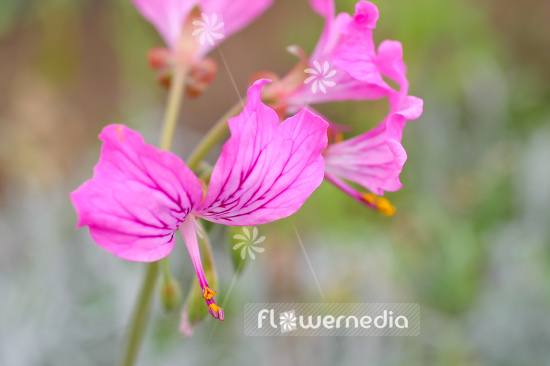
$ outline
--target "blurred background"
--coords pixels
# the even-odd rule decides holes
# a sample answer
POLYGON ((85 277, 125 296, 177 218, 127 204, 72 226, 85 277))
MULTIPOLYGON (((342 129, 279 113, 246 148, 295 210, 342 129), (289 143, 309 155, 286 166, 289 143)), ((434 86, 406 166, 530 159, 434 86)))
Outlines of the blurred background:
MULTIPOLYGON (((403 190, 386 195, 399 210, 391 219, 370 211, 325 182, 294 217, 259 227, 265 250, 236 279, 229 254, 230 246, 220 228, 214 228, 213 243, 221 298, 229 293, 225 323, 216 325, 212 318, 200 323, 191 339, 178 334, 179 315, 164 314, 157 298, 139 365, 336 365, 550 365, 550 3, 546 0, 387 0, 375 2, 381 14, 374 40, 394 39, 402 41, 413 94, 425 99, 424 116, 408 124, 403 139, 409 157, 402 174, 403 190), (244 304, 250 302, 417 302, 422 308, 420 337, 290 337, 276 338, 244 337, 242 325, 244 304), (300 234, 314 272, 308 266, 294 229, 300 234)), ((75 230, 76 216, 67 195, 90 176, 99 155, 98 133, 106 124, 123 123, 142 132, 148 142, 157 143, 166 95, 147 66, 146 51, 163 43, 151 25, 143 20, 128 0, 2 0, 0 6, 0 365, 112 365, 120 353, 123 333, 141 281, 143 264, 123 261, 95 246, 85 229, 75 230)), ((244 31, 231 37, 211 54, 218 62, 223 54, 241 95, 245 93, 250 74, 264 69, 284 74, 297 61, 284 48, 295 43, 311 53, 324 23, 310 8, 307 0, 276 0, 275 5, 244 31)), ((239 98, 221 61, 218 77, 204 96, 185 102, 174 152, 186 158, 200 137, 239 98)), ((375 125, 385 113, 385 101, 326 104, 318 108, 334 122, 353 125, 357 134, 375 125)), ((169 258, 185 295, 196 277, 182 241, 169 258)), ((336 0, 337 11, 353 12, 354 0, 336 0)))

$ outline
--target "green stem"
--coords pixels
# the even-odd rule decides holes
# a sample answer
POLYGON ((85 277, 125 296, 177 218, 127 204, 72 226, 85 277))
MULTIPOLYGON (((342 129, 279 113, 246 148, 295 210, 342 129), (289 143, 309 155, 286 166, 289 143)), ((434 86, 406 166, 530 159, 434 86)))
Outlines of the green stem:
MULTIPOLYGON (((158 275, 159 262, 153 262, 146 265, 147 266, 145 274, 131 320, 127 330, 127 339, 120 366, 133 366, 137 358, 142 342, 143 337, 148 321, 151 305, 151 301, 158 275)), ((163 150, 169 150, 171 147, 177 123, 185 85, 185 79, 189 70, 189 66, 183 66, 176 69, 174 78, 170 88, 159 148, 163 150)), ((165 264, 163 269, 166 270, 166 262, 165 264)))
POLYGON ((128 333, 127 341, 123 358, 120 364, 122 366, 131 366, 135 363, 144 333, 146 328, 151 305, 151 298, 155 287, 158 271, 158 262, 147 263, 146 271, 135 309, 133 313, 132 320, 128 333))
POLYGON ((192 153, 187 161, 187 165, 190 169, 195 170, 210 151, 228 132, 228 119, 229 119, 237 115, 243 108, 243 106, 246 101, 242 101, 237 103, 220 118, 204 137, 192 153))
POLYGON ((172 277, 171 273, 170 268, 168 257, 166 257, 159 260, 161 266, 163 277, 164 275, 164 280, 167 281, 171 279, 172 277))
POLYGON ((206 231, 199 221, 201 220, 197 221, 197 222, 203 237, 202 238, 198 237, 199 246, 202 257, 203 255, 204 271, 207 273, 211 273, 210 277, 209 275, 207 279, 213 282, 218 282, 216 277, 212 251, 210 241, 208 235, 206 231))
POLYGON ((173 81, 172 82, 167 102, 166 111, 159 147, 163 150, 170 150, 172 145, 174 135, 178 120, 180 110, 181 102, 183 99, 183 92, 185 88, 185 80, 190 68, 183 66, 176 69, 173 81))

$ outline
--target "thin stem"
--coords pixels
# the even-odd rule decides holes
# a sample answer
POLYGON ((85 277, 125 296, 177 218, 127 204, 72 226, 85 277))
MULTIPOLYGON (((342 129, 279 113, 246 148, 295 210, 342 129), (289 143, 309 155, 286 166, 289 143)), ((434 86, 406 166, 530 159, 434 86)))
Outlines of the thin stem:
POLYGON ((128 337, 123 358, 120 364, 122 366, 131 366, 135 363, 144 333, 146 328, 151 305, 151 298, 155 287, 158 271, 158 262, 147 263, 146 271, 135 309, 134 310, 131 324, 128 330, 128 337))
POLYGON ((202 234, 202 239, 199 235, 198 240, 200 251, 203 256, 204 260, 204 268, 205 272, 212 272, 212 273, 209 279, 212 282, 217 282, 217 280, 213 263, 213 256, 210 241, 206 231, 199 221, 197 221, 199 227, 202 234))
POLYGON ((187 161, 187 165, 190 169, 194 170, 198 168, 201 162, 215 145, 228 133, 228 119, 229 119, 235 116, 243 109, 243 105, 247 101, 240 101, 236 104, 222 116, 204 137, 192 153, 187 161))
POLYGON ((168 257, 166 257, 159 260, 161 266, 163 277, 164 275, 164 280, 167 281, 172 277, 171 273, 170 268, 168 257))
POLYGON ((170 150, 171 148, 174 135, 179 115, 181 103, 183 99, 183 94, 186 77, 189 71, 189 67, 183 66, 176 69, 174 79, 172 82, 168 98, 165 117, 159 147, 163 150, 170 150))
MULTIPOLYGON (((141 346, 144 333, 146 328, 151 306, 151 301, 158 275, 159 262, 153 262, 146 265, 146 271, 141 288, 127 332, 127 339, 120 366, 133 366, 137 358, 141 346)), ((189 70, 189 66, 176 67, 175 75, 170 88, 161 138, 159 146, 162 150, 169 150, 171 147, 177 123, 184 91, 185 79, 189 70)), ((167 260, 164 266, 164 270, 167 271, 167 260)))
POLYGON ((204 171, 199 175, 199 179, 203 181, 207 184, 208 184, 211 178, 213 171, 213 169, 208 169, 210 170, 204 171))

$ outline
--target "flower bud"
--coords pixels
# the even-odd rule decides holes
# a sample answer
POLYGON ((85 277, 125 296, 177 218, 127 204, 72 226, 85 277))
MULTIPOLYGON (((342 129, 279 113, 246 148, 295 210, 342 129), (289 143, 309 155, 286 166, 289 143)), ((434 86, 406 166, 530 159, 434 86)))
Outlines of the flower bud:
POLYGON ((190 98, 194 98, 201 95, 207 88, 214 79, 217 73, 218 67, 217 63, 214 59, 210 58, 205 58, 192 65, 188 78, 186 85, 186 95, 190 98))
POLYGON ((174 278, 170 276, 169 278, 163 278, 162 283, 159 289, 161 302, 166 312, 172 312, 178 310, 181 304, 182 297, 181 294, 181 289, 179 284, 174 278))
POLYGON ((171 68, 173 64, 173 56, 172 51, 166 48, 154 48, 149 50, 147 56, 150 68, 154 70, 161 70, 171 68))

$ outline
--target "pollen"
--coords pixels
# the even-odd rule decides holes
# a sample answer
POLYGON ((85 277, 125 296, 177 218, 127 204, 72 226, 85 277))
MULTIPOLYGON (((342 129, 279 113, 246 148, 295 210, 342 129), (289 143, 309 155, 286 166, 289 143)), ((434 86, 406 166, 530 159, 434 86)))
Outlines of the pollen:
POLYGON ((381 198, 377 198, 376 205, 378 209, 378 211, 384 215, 388 216, 392 216, 396 211, 396 209, 390 202, 390 201, 385 198, 379 197, 381 198))
MULTIPOLYGON (((218 293, 214 291, 207 287, 205 287, 203 291, 203 298, 207 300, 213 299, 212 298, 213 296, 217 294, 218 293)), ((214 304, 213 304, 209 306, 216 305, 214 304)))
POLYGON ((377 197, 374 193, 364 193, 360 195, 366 203, 373 205, 375 205, 375 204, 377 197))
POLYGON ((215 304, 214 303, 209 305, 209 308, 212 309, 213 312, 217 313, 219 312, 221 308, 215 304))
POLYGON ((391 204, 389 200, 383 197, 380 197, 372 193, 365 193, 361 194, 361 198, 368 204, 376 207, 377 210, 382 214, 388 216, 392 216, 396 212, 396 208, 391 204))
POLYGON ((223 309, 215 304, 216 303, 213 303, 208 306, 209 308, 209 312, 213 317, 222 321, 225 321, 225 317, 223 309))

